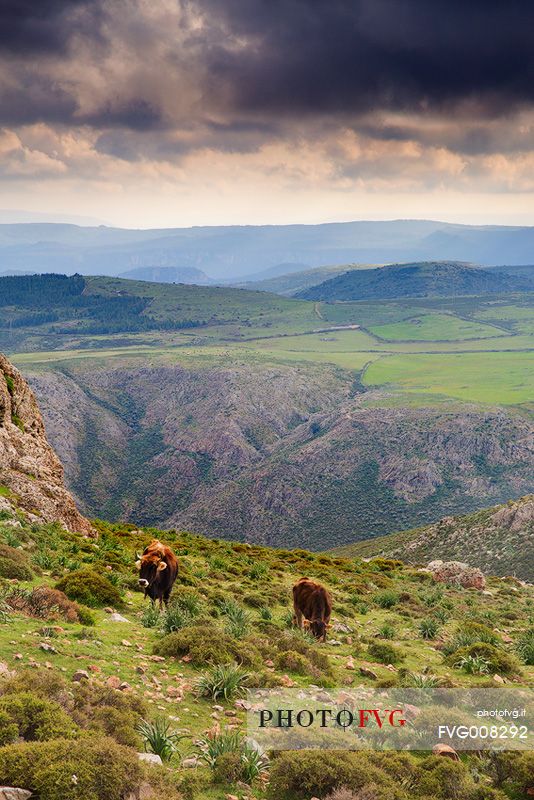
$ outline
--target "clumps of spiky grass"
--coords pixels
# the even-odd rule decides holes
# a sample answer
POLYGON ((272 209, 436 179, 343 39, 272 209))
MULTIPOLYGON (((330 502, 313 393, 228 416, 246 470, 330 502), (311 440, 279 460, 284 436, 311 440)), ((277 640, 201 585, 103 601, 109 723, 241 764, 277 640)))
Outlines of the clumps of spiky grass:
POLYGON ((143 720, 137 725, 137 731, 143 740, 146 751, 159 755, 163 762, 169 762, 177 751, 177 745, 179 740, 186 737, 181 736, 176 732, 171 730, 169 721, 161 717, 156 719, 152 722, 143 720))
POLYGON ((214 700, 221 698, 228 700, 244 693, 244 688, 250 676, 239 667, 237 663, 215 665, 197 679, 195 686, 197 693, 202 697, 208 697, 214 700))

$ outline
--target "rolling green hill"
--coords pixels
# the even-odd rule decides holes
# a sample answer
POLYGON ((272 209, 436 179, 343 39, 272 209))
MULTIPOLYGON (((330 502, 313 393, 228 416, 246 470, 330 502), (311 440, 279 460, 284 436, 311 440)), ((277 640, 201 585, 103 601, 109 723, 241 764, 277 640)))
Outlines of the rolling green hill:
POLYGON ((302 299, 332 301, 444 296, 479 295, 483 294, 534 290, 534 283, 528 279, 467 266, 457 262, 422 262, 424 263, 397 264, 370 270, 351 270, 311 288, 298 292, 297 296, 302 299))
POLYGON ((534 494, 514 501, 467 515, 446 517, 435 524, 375 538, 364 542, 360 542, 340 548, 335 552, 345 557, 368 558, 382 557, 399 558, 409 563, 426 563, 433 559, 458 560, 492 573, 502 575, 514 575, 529 581, 534 580, 534 494))
POLYGON ((366 264, 343 264, 337 265, 320 267, 312 269, 305 269, 271 277, 253 279, 235 285, 241 288, 271 292, 285 296, 293 296, 311 287, 316 286, 331 278, 354 269, 367 269, 371 266, 377 266, 366 264))

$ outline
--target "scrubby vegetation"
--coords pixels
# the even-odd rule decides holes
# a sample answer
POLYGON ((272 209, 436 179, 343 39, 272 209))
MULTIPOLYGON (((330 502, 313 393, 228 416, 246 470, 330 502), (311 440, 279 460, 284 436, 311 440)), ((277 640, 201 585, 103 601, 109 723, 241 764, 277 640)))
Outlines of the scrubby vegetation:
POLYGON ((137 531, 130 526, 97 522, 100 538, 94 542, 50 525, 35 525, 20 516, 0 522, 0 552, 26 568, 25 578, 0 580, 0 747, 0 774, 3 779, 34 791, 40 800, 124 800, 145 781, 168 800, 218 800, 227 794, 281 800, 383 800, 433 797, 449 800, 519 800, 531 766, 527 755, 507 754, 456 763, 425 754, 365 753, 280 753, 269 758, 251 746, 243 734, 246 687, 367 686, 488 686, 496 673, 500 681, 533 684, 532 656, 533 590, 519 582, 488 578, 488 595, 456 586, 436 585, 428 574, 390 559, 351 560, 299 550, 272 550, 258 546, 212 540, 181 532, 137 531), (135 555, 155 534, 164 538, 178 553, 180 569, 167 612, 158 613, 136 588, 135 555), (326 645, 291 626, 291 584, 304 573, 324 583, 333 595, 334 611, 326 645), (144 751, 161 755, 166 767, 148 769, 135 753, 144 751))

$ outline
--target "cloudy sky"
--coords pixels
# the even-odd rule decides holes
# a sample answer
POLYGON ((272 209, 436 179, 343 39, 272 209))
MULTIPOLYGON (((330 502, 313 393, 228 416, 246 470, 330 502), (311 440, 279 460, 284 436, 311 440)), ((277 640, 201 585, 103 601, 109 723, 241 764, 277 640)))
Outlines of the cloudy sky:
POLYGON ((0 207, 53 214, 78 214, 129 227, 205 224, 306 222, 417 217, 481 223, 534 224, 534 4, 529 0, 43 0, 2 0, 0 7, 0 207))

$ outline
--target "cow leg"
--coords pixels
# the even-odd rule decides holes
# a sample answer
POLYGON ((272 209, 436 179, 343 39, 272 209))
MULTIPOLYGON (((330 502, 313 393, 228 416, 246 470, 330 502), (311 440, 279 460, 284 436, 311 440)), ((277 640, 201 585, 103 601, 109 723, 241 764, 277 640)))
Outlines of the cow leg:
POLYGON ((302 630, 303 624, 303 617, 302 613, 299 609, 295 608, 294 620, 297 627, 301 628, 302 630))

